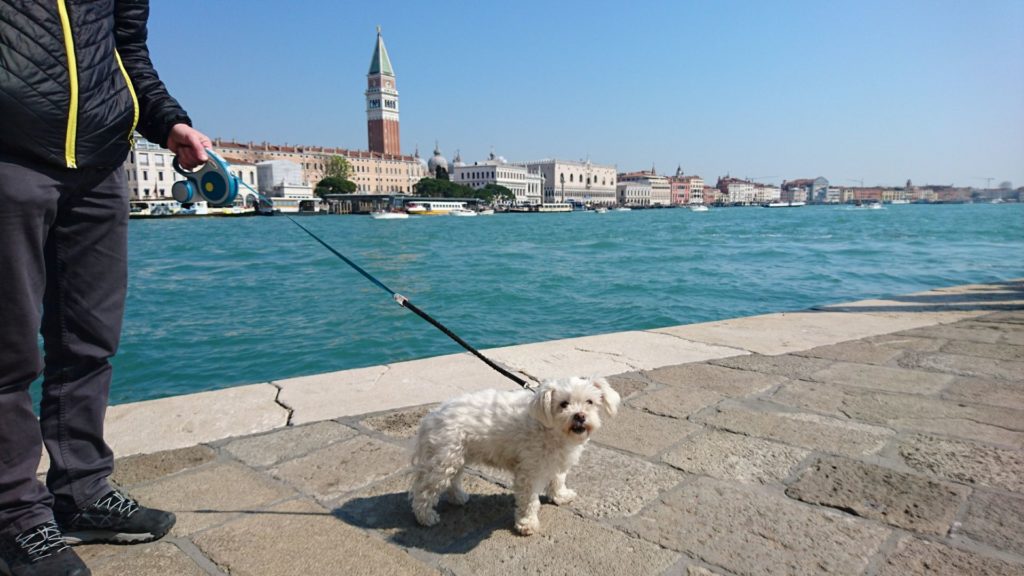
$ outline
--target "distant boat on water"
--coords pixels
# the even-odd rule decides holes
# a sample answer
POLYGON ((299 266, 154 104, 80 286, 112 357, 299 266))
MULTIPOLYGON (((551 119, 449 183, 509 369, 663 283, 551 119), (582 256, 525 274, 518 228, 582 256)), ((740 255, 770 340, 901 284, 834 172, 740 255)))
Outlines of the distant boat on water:
POLYGON ((798 207, 802 207, 806 205, 806 203, 801 201, 796 201, 792 202, 772 202, 761 205, 768 208, 783 208, 798 207))
POLYGON ((695 212, 706 212, 710 210, 706 205, 702 204, 692 204, 688 206, 688 210, 695 212))
POLYGON ((378 220, 384 220, 405 219, 409 218, 409 213, 398 211, 382 211, 375 211, 370 213, 371 218, 378 220))

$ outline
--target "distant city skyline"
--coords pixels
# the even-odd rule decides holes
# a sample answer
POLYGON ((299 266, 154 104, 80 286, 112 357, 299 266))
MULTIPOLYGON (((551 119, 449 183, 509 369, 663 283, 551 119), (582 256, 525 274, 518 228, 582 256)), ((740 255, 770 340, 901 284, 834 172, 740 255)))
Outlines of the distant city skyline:
POLYGON ((380 24, 401 93, 401 153, 431 156, 436 141, 450 160, 458 150, 466 162, 485 159, 492 150, 514 162, 556 158, 613 164, 622 172, 651 169, 670 175, 679 167, 708 181, 727 175, 766 182, 823 176, 836 185, 946 184, 981 187, 1024 181, 1024 1, 993 0, 961 5, 950 1, 830 3, 676 2, 584 2, 460 5, 393 2, 378 11, 317 0, 294 5, 263 0, 244 3, 181 1, 151 4, 150 47, 158 71, 201 129, 213 138, 366 149, 366 77, 380 24))

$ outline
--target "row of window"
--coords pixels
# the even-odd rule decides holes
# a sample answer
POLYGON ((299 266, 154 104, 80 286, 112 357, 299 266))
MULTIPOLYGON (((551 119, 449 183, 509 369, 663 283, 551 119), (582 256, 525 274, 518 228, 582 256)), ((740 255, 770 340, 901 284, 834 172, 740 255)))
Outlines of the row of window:
MULTIPOLYGON (((146 152, 137 152, 137 163, 140 165, 150 165, 150 154, 146 152)), ((159 167, 165 166, 165 158, 168 154, 153 154, 153 164, 159 167)), ((136 162, 136 152, 132 152, 131 162, 136 162)))
MULTIPOLYGON (((559 182, 566 182, 565 174, 564 172, 560 174, 559 182)), ((575 175, 570 172, 568 182, 573 184, 575 175)), ((584 176, 579 174, 578 179, 579 184, 584 182, 584 176)), ((591 177, 587 175, 586 180, 586 185, 591 185, 591 177)), ((600 184, 603 186, 607 185, 607 180, 603 177, 600 184)), ((593 179, 594 185, 597 185, 597 178, 596 175, 593 179)))

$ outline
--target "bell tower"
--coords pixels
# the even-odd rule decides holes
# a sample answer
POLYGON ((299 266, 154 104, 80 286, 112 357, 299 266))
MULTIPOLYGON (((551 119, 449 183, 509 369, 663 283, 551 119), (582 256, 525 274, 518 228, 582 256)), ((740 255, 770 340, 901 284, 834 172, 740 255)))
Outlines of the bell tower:
POLYGON ((380 25, 378 26, 376 43, 367 77, 366 106, 368 133, 368 147, 370 152, 394 155, 400 155, 399 108, 399 101, 394 72, 382 38, 380 25))

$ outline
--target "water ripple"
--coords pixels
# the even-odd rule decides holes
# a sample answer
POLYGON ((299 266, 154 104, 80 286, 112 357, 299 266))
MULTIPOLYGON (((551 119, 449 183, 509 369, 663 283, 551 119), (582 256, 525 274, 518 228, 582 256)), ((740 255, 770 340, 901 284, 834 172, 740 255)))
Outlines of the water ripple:
MULTIPOLYGON (((462 219, 439 217, 383 222, 356 216, 306 218, 301 223, 479 348, 722 319, 909 292, 954 284, 994 281, 1024 276, 1024 205, 917 206, 911 205, 874 211, 812 206, 797 210, 721 209, 701 214, 680 210, 635 211, 610 217, 587 214, 499 215, 488 218, 462 219)), ((210 219, 132 221, 130 228, 130 291, 121 349, 117 357, 112 402, 118 403, 456 352, 462 349, 422 320, 395 305, 386 294, 343 264, 285 218, 210 219)))

